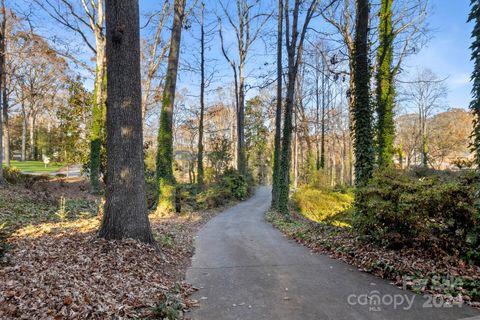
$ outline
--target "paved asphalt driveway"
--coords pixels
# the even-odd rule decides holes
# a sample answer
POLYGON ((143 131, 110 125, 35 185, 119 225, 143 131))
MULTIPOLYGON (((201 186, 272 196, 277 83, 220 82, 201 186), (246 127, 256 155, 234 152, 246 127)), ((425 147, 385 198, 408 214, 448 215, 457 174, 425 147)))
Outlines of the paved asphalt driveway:
POLYGON ((254 197, 227 210, 206 224, 200 231, 196 240, 196 252, 192 260, 192 265, 187 274, 187 280, 200 290, 193 295, 201 305, 186 316, 199 320, 321 320, 344 320, 380 319, 417 320, 430 319, 434 320, 471 318, 480 320, 480 312, 468 307, 443 307, 441 301, 432 301, 407 291, 403 291, 382 280, 361 272, 353 267, 320 254, 312 254, 308 249, 288 240, 264 220, 264 214, 270 204, 270 188, 263 187, 258 189, 254 197))

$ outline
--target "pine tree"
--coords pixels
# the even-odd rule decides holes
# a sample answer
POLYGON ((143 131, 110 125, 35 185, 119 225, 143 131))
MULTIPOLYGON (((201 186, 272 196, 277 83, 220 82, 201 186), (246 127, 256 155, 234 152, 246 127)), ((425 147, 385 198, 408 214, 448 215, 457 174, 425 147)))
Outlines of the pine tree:
POLYGON ((379 40, 380 42, 377 54, 377 67, 376 82, 377 86, 376 90, 377 132, 377 143, 378 163, 380 168, 389 167, 393 165, 394 143, 395 134, 394 117, 393 111, 395 94, 394 81, 394 73, 392 69, 394 38, 392 23, 392 6, 393 0, 382 0, 379 15, 379 40))
POLYGON ((352 124, 354 137, 355 173, 356 178, 355 183, 357 187, 365 185, 371 177, 373 172, 374 152, 373 144, 372 121, 373 117, 370 102, 370 94, 369 89, 370 75, 368 53, 369 5, 369 0, 356 0, 357 8, 354 55, 354 76, 355 82, 354 87, 355 97, 352 124))

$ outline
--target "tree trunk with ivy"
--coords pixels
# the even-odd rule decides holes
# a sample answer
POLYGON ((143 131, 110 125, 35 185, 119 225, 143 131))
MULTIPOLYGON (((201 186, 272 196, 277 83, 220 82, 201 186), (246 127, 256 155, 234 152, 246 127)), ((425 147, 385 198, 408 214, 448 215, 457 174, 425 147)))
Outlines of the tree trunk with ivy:
MULTIPOLYGON (((470 104, 470 108, 474 115, 472 138, 472 151, 474 152, 475 160, 477 167, 477 173, 480 172, 480 0, 471 0, 471 12, 467 21, 474 23, 474 28, 472 32, 472 37, 473 41, 471 46, 472 52, 471 56, 474 63, 474 70, 472 74, 473 85, 472 92, 472 100, 470 104)), ((478 214, 480 211, 480 181, 477 180, 476 205, 478 214)))
POLYGON ((374 153, 372 126, 372 119, 373 117, 370 102, 370 92, 369 87, 370 75, 368 53, 369 5, 369 0, 356 0, 357 11, 355 31, 354 70, 354 76, 355 82, 354 86, 355 98, 354 102, 353 119, 354 146, 353 146, 355 158, 355 183, 357 187, 364 186, 370 179, 373 173, 374 153))
POLYGON ((106 44, 108 85, 107 110, 107 165, 106 200, 104 210, 104 214, 99 232, 99 236, 108 240, 130 238, 149 243, 154 243, 147 212, 144 173, 143 140, 141 97, 140 46, 139 7, 138 1, 132 0, 124 1, 106 0, 106 23, 107 37, 106 44))
POLYGON ((100 177, 102 170, 102 160, 105 156, 105 145, 106 135, 105 131, 106 113, 107 80, 106 73, 106 42, 103 28, 105 16, 103 6, 103 1, 99 1, 97 8, 97 14, 95 20, 92 16, 92 22, 95 22, 93 30, 95 38, 95 46, 96 70, 94 86, 94 92, 92 112, 92 121, 90 133, 90 191, 95 194, 100 192, 100 177))
POLYGON ((277 93, 276 102, 275 125, 274 148, 273 161, 272 196, 272 202, 271 204, 272 208, 278 208, 280 163, 281 153, 281 127, 282 97, 282 56, 283 14, 283 0, 278 0, 278 13, 277 36, 277 93))
POLYGON ((394 38, 392 23, 392 6, 393 0, 382 0, 379 15, 379 37, 380 43, 377 54, 376 94, 377 128, 377 150, 378 164, 380 168, 384 168, 393 166, 394 144, 395 134, 394 115, 393 111, 395 94, 394 81, 394 74, 392 68, 394 44, 393 42, 394 38))
POLYGON ((156 162, 156 169, 157 181, 159 189, 159 197, 157 203, 157 210, 165 212, 173 212, 176 208, 176 184, 173 172, 173 163, 174 159, 173 148, 173 122, 174 102, 176 87, 176 83, 179 60, 181 35, 185 6, 185 0, 175 0, 174 7, 174 16, 167 71, 163 94, 158 137, 158 146, 156 162))
POLYGON ((293 111, 295 100, 295 88, 297 76, 303 50, 303 45, 308 26, 319 4, 319 0, 312 0, 309 5, 306 11, 302 26, 299 26, 299 18, 300 12, 305 12, 301 8, 304 2, 300 0, 295 0, 291 17, 288 2, 285 3, 284 10, 285 15, 286 43, 288 62, 287 88, 284 115, 284 119, 283 134, 281 148, 281 156, 279 178, 278 210, 285 215, 289 216, 289 211, 288 207, 290 186, 291 149, 293 125, 293 111))
POLYGON ((294 68, 289 68, 288 75, 288 79, 284 117, 284 122, 282 142, 279 184, 279 198, 278 209, 284 214, 288 214, 289 187, 290 181, 291 144, 292 140, 293 122, 292 124, 293 116, 294 93, 295 81, 295 72, 294 68))
POLYGON ((106 84, 106 76, 105 67, 102 61, 97 69, 95 81, 95 85, 93 97, 92 122, 90 133, 90 183, 91 193, 96 194, 100 192, 100 178, 102 163, 102 148, 105 143, 105 132, 106 104, 105 100, 106 84))

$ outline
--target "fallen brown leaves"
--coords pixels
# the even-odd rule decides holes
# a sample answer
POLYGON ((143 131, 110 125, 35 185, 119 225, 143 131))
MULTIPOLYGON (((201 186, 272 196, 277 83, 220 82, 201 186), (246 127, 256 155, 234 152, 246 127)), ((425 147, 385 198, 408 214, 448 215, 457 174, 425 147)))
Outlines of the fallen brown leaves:
MULTIPOLYGON (((185 217, 173 216, 152 219, 152 227, 156 236, 160 238, 160 252, 153 247, 133 240, 115 241, 107 241, 97 238, 95 234, 99 223, 97 217, 83 218, 74 221, 38 224, 17 230, 9 239, 10 250, 6 254, 4 264, 0 266, 0 319, 112 319, 147 318, 151 315, 152 307, 159 303, 167 291, 183 278, 193 252, 193 236, 198 228, 215 213, 212 212, 200 215, 195 213, 185 217)), ((181 293, 185 298, 192 289, 183 283, 181 293)))

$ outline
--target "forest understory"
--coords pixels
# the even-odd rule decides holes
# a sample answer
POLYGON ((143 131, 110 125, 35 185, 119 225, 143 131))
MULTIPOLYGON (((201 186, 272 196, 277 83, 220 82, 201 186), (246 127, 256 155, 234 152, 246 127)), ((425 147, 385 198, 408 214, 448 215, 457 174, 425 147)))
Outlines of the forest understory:
POLYGON ((217 213, 222 211, 225 206, 200 212, 193 211, 182 215, 149 216, 158 249, 134 240, 108 241, 98 238, 96 234, 100 223, 97 210, 101 197, 88 194, 88 182, 76 178, 34 182, 30 185, 21 184, 8 186, 0 189, 0 216, 1 234, 7 244, 3 244, 0 273, 0 319, 162 319, 178 319, 184 311, 196 303, 187 298, 193 289, 182 280, 194 250, 193 243, 195 233, 202 225, 217 213))

